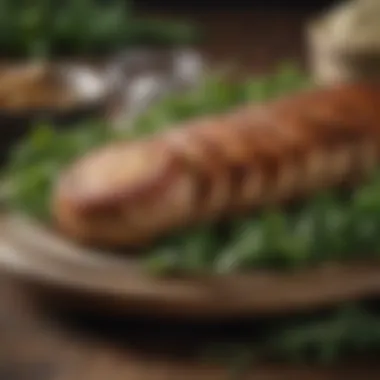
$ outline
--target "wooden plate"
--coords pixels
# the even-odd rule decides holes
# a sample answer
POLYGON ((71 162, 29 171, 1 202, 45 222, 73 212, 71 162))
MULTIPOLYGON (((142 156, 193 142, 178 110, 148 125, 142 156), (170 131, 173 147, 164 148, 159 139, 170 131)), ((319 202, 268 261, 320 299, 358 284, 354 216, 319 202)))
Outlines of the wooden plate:
POLYGON ((241 317, 260 314, 277 314, 323 307, 338 302, 380 295, 380 263, 331 264, 321 268, 291 273, 283 273, 256 271, 249 275, 209 276, 198 278, 155 278, 145 271, 138 259, 125 256, 117 256, 108 252, 98 252, 80 247, 67 241, 31 220, 19 215, 5 215, 0 218, 0 264, 1 268, 59 302, 66 302, 71 307, 99 310, 105 313, 149 313, 162 316, 216 318, 241 317))

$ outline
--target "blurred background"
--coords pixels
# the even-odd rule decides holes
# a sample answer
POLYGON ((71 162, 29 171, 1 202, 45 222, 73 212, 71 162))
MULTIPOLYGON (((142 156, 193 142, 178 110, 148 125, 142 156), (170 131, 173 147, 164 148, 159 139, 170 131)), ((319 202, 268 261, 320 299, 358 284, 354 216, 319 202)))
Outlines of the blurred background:
MULTIPOLYGON (((307 29, 311 21, 339 2, 328 0, 241 0, 227 1, 134 0, 0 0, 0 149, 3 168, 0 223, 14 210, 43 217, 49 199, 45 192, 68 159, 108 140, 108 132, 127 128, 158 99, 176 91, 193 89, 205 78, 204 73, 219 72, 223 67, 233 68, 231 78, 237 81, 249 77, 248 84, 234 87, 228 82, 212 82, 182 102, 174 96, 164 109, 158 107, 142 121, 147 130, 158 123, 167 123, 191 116, 194 111, 215 112, 235 104, 249 93, 253 100, 265 100, 271 90, 257 91, 255 76, 270 73, 283 62, 292 62, 304 72, 311 76, 308 51, 307 29)), ((39 287, 14 277, 5 270, 0 273, 0 380, 231 380, 230 373, 204 363, 188 364, 183 358, 191 357, 205 339, 218 342, 229 336, 238 336, 244 342, 246 332, 250 329, 248 321, 240 321, 228 327, 219 323, 187 324, 144 317, 105 318, 103 314, 112 303, 107 300, 94 301, 81 289, 69 289, 73 293, 78 292, 77 307, 98 309, 98 313, 88 314, 70 310, 71 298, 65 288, 50 292, 49 279, 39 287), (40 293, 46 293, 48 302, 40 302, 40 293)), ((338 377, 323 366, 317 369, 257 366, 249 380, 379 380, 378 371, 374 374, 365 363, 358 372, 347 363, 337 368, 338 377)), ((26 239, 8 237, 6 228, 0 225, 0 264, 18 269, 25 263, 50 276, 49 265, 33 263, 33 248, 28 251, 26 239)), ((287 67, 284 73, 268 81, 270 88, 278 81, 286 86, 299 75, 287 67)), ((224 365, 228 360, 229 352, 221 355, 224 365)), ((40 250, 37 244, 33 247, 37 257, 40 250)), ((358 333, 354 338, 361 342, 362 335, 358 333)), ((69 267, 74 277, 79 272, 69 267)), ((112 308, 118 309, 117 299, 112 308)))
MULTIPOLYGON (((124 117, 129 99, 130 88, 135 86, 135 77, 154 72, 160 77, 160 88, 170 85, 181 86, 185 76, 188 85, 200 75, 200 62, 208 68, 234 67, 234 73, 238 76, 269 71, 281 61, 288 60, 296 61, 298 65, 305 66, 306 57, 305 40, 305 28, 311 17, 315 16, 329 5, 326 1, 303 2, 299 4, 293 1, 238 2, 195 2, 188 3, 169 1, 71 0, 59 1, 37 0, 33 2, 22 0, 0 0, 0 117, 9 126, 4 144, 3 155, 6 150, 7 141, 14 140, 40 118, 53 120, 55 124, 70 122, 85 114, 97 113, 101 109, 119 120, 124 117), (148 52, 149 58, 139 56, 142 51, 148 52), (181 70, 194 71, 184 75, 181 70)), ((151 86, 158 86, 157 80, 151 86)))
POLYGON ((294 7, 299 9, 306 8, 319 8, 323 6, 327 6, 332 4, 335 0, 313 0, 305 2, 301 2, 294 0, 283 1, 279 0, 255 1, 246 2, 241 0, 230 2, 223 2, 223 3, 216 1, 204 1, 196 0, 191 2, 191 4, 182 4, 172 0, 157 1, 151 0, 136 0, 136 6, 144 8, 155 9, 165 8, 170 9, 183 9, 194 10, 195 8, 202 9, 210 9, 216 11, 223 8, 230 9, 238 8, 253 9, 273 7, 278 7, 284 9, 289 9, 289 7, 294 7))

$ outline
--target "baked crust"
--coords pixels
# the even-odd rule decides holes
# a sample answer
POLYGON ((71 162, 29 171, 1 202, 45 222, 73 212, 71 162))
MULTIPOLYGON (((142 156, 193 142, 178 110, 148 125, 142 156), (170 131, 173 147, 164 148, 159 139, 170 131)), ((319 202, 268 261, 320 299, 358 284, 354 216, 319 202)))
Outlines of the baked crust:
POLYGON ((361 179, 377 167, 380 150, 380 86, 365 84, 350 84, 336 87, 302 92, 265 104, 246 105, 227 114, 205 117, 187 122, 177 128, 140 140, 115 143, 92 152, 76 162, 62 174, 53 193, 52 208, 58 227, 74 239, 90 244, 110 246, 143 246, 164 235, 189 225, 215 220, 239 212, 247 212, 269 204, 277 204, 301 197, 307 197, 318 191, 361 179))

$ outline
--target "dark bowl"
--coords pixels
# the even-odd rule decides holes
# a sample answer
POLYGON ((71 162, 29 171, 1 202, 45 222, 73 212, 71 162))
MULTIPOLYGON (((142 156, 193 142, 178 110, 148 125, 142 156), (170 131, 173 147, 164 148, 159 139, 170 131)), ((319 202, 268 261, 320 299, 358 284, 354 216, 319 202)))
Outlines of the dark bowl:
MULTIPOLYGON (((0 163, 4 164, 8 158, 11 151, 15 144, 22 138, 31 132, 36 125, 41 122, 47 123, 57 128, 69 128, 83 120, 105 117, 108 105, 108 95, 105 89, 90 97, 88 96, 76 96, 77 100, 73 104, 68 107, 62 108, 57 107, 35 108, 26 108, 14 110, 12 109, 0 108, 0 163)), ((55 67, 52 69, 64 72, 70 72, 64 67, 55 67)))
POLYGON ((97 103, 82 105, 71 109, 58 111, 53 109, 25 111, 14 113, 0 110, 0 163, 4 164, 9 157, 9 155, 14 145, 31 132, 34 127, 40 122, 45 122, 57 128, 70 128, 80 121, 88 119, 105 117, 106 111, 106 102, 97 102, 97 103))

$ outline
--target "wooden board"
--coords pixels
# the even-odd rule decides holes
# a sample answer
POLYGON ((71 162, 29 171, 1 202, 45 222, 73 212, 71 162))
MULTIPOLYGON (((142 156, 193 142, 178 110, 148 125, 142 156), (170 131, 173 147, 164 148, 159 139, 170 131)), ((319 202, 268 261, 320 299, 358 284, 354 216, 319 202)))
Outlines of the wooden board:
POLYGON ((59 295, 71 299, 70 306, 84 308, 96 308, 106 313, 148 313, 164 316, 213 318, 241 317, 260 314, 273 314, 312 309, 330 305, 342 301, 380 295, 380 263, 360 263, 340 265, 332 265, 300 272, 281 273, 256 271, 249 275, 211 276, 199 278, 155 278, 145 271, 138 259, 85 249, 69 242, 32 221, 16 215, 17 216, 3 216, 0 223, 0 267, 48 295, 59 295))

